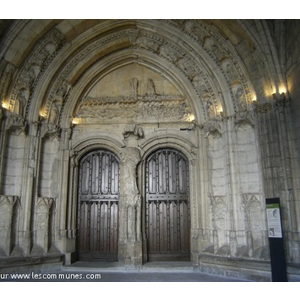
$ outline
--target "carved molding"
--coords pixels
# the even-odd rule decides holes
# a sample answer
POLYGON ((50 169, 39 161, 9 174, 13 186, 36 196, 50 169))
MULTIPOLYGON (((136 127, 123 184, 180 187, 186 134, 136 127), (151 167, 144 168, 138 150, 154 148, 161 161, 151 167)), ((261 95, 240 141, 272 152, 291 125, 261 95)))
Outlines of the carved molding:
POLYGON ((10 97, 10 102, 11 110, 21 115, 25 118, 27 118, 31 100, 32 95, 34 91, 35 87, 41 76, 44 72, 50 63, 64 44, 65 40, 63 35, 58 29, 54 28, 47 33, 44 37, 37 42, 30 54, 27 58, 19 72, 10 97))
MULTIPOLYGON (((166 39, 158 32, 154 33, 138 28, 122 30, 104 36, 92 42, 86 47, 77 53, 62 70, 55 81, 46 100, 45 108, 45 114, 48 118, 52 102, 58 99, 58 94, 59 87, 68 85, 67 94, 71 91, 69 82, 64 84, 65 79, 85 56, 89 55, 93 51, 100 47, 105 47, 105 45, 120 38, 127 37, 131 47, 154 53, 171 62, 185 75, 192 84, 201 101, 204 116, 206 112, 202 101, 208 96, 215 105, 215 111, 220 111, 220 102, 211 85, 211 80, 209 76, 203 73, 203 69, 198 62, 200 58, 197 51, 182 40, 181 42, 176 44, 171 41, 166 39), (202 84, 198 85, 197 77, 202 79, 202 84)), ((247 78, 239 61, 237 54, 228 42, 225 41, 215 29, 198 20, 162 20, 158 22, 164 22, 183 31, 187 37, 193 40, 216 61, 226 80, 231 91, 233 102, 234 110, 238 112, 239 108, 232 88, 237 82, 241 85, 246 104, 252 100, 247 78)), ((60 111, 60 119, 66 102, 64 102, 60 111)), ((67 93, 65 89, 60 99, 67 93)), ((104 112, 100 117, 104 117, 104 112)), ((129 111, 126 115, 130 116, 129 111)), ((72 85, 76 85, 75 81, 72 85)))

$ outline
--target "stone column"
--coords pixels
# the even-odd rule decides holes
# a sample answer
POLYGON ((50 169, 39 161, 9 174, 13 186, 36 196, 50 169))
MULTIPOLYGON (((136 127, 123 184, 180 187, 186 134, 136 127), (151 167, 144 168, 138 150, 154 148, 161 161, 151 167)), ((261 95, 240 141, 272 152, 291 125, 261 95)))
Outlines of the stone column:
POLYGON ((142 264, 142 251, 141 228, 141 197, 137 185, 137 166, 141 159, 141 155, 138 147, 137 140, 144 135, 140 126, 134 125, 127 125, 123 133, 125 146, 121 152, 121 171, 119 217, 120 222, 119 239, 119 261, 128 266, 136 266, 142 264))

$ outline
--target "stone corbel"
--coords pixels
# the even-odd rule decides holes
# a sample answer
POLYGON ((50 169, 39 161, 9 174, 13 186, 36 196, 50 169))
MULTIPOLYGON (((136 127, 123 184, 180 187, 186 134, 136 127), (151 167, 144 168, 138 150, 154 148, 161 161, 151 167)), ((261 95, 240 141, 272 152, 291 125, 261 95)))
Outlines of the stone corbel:
POLYGON ((26 134, 27 127, 27 123, 24 118, 20 115, 13 113, 10 111, 6 110, 5 112, 6 124, 6 128, 5 126, 6 131, 10 131, 11 130, 15 132, 19 135, 22 133, 26 134))
POLYGON ((212 120, 209 120, 202 125, 202 130, 204 131, 205 135, 205 137, 208 137, 210 134, 216 137, 221 137, 223 134, 223 128, 222 121, 220 120, 214 119, 210 119, 212 120))
POLYGON ((276 93, 272 94, 273 98, 275 101, 275 108, 279 108, 281 107, 285 108, 290 106, 291 102, 291 99, 284 93, 278 94, 280 93, 276 93))
POLYGON ((243 110, 245 111, 240 111, 236 113, 234 117, 234 121, 235 125, 237 128, 243 125, 249 124, 252 128, 253 127, 255 126, 255 122, 254 115, 253 111, 243 110))
POLYGON ((50 123, 42 122, 40 128, 40 134, 42 139, 46 137, 47 135, 52 140, 56 139, 59 140, 61 136, 61 128, 58 126, 54 124, 50 123))
POLYGON ((123 134, 125 140, 131 135, 137 136, 136 137, 136 139, 143 138, 144 135, 143 131, 142 126, 135 124, 127 124, 124 129, 123 134))
POLYGON ((258 114, 265 113, 266 113, 272 109, 272 104, 270 103, 264 103, 260 104, 256 101, 253 101, 253 106, 254 112, 258 114))

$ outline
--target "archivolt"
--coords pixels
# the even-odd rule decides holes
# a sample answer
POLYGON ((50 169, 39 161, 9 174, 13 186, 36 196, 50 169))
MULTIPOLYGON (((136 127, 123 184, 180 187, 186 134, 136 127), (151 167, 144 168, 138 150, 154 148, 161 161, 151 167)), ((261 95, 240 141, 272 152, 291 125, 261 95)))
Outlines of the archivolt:
MULTIPOLYGON (((222 110, 226 115, 231 115, 240 110, 240 100, 244 101, 244 108, 253 98, 251 85, 247 75, 233 48, 219 35, 201 21, 163 21, 148 20, 134 21, 118 20, 108 22, 105 27, 103 22, 75 39, 82 43, 75 52, 70 45, 63 46, 47 67, 47 76, 41 77, 32 94, 35 103, 29 102, 26 110, 29 114, 28 119, 37 120, 39 111, 44 117, 49 118, 52 104, 55 100, 61 104, 59 121, 71 115, 66 115, 64 111, 71 112, 70 105, 74 107, 79 100, 78 91, 74 92, 79 85, 84 91, 96 80, 90 74, 90 70, 94 71, 97 76, 107 72, 101 64, 111 58, 110 69, 114 68, 112 60, 125 50, 133 55, 137 53, 143 57, 143 61, 165 71, 165 74, 179 83, 183 82, 182 86, 189 95, 197 115, 197 121, 201 123, 209 119, 208 112, 209 102, 213 104, 215 118, 222 110), (67 110, 63 108, 69 106, 67 110)), ((118 63, 122 64, 125 60, 119 59, 118 63)), ((59 124, 64 126, 68 124, 59 124)))

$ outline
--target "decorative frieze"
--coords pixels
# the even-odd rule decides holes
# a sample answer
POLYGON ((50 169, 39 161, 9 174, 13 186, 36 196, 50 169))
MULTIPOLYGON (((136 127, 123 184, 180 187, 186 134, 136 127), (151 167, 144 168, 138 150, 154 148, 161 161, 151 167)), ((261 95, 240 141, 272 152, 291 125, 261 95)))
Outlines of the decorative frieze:
POLYGON ((144 95, 140 95, 138 87, 139 83, 136 78, 132 78, 129 83, 129 95, 127 95, 116 97, 104 97, 96 98, 88 97, 83 99, 75 116, 75 118, 85 119, 87 123, 90 122, 107 122, 113 119, 114 123, 118 120, 124 122, 124 119, 139 122, 156 122, 179 121, 185 122, 189 120, 190 108, 184 96, 178 95, 160 95, 157 91, 154 83, 152 79, 148 79, 147 86, 147 91, 144 95))

